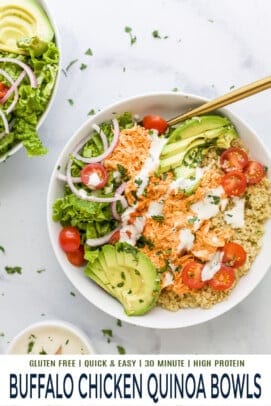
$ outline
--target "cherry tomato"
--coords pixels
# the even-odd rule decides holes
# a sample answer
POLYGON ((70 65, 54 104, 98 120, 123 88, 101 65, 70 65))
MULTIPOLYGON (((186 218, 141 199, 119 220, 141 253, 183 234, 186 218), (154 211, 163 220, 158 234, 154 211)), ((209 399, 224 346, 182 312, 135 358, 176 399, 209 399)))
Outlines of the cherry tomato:
POLYGON ((143 126, 147 129, 154 129, 156 130, 161 134, 165 132, 168 126, 166 120, 161 117, 157 115, 148 115, 143 118, 143 126))
POLYGON ((247 182, 246 183, 246 178, 244 174, 242 172, 238 171, 231 171, 222 177, 221 182, 226 194, 229 196, 238 196, 242 195, 245 191, 247 182))
POLYGON ((110 242, 108 243, 113 245, 119 241, 120 237, 120 230, 118 230, 114 232, 111 237, 109 241, 110 242))
POLYGON ((4 84, 5 83, 0 82, 0 99, 2 99, 6 94, 9 89, 9 87, 4 84))
POLYGON ((227 264, 228 266, 235 267, 240 267, 245 264, 246 258, 246 252, 242 246, 238 244, 233 242, 228 242, 230 243, 226 243, 223 249, 224 254, 223 259, 223 263, 227 264))
POLYGON ((233 268, 222 265, 220 269, 209 282, 208 281, 210 287, 214 290, 219 291, 223 291, 231 288, 233 285, 235 281, 235 274, 233 268))
POLYGON ((245 166, 247 165, 248 161, 248 157, 246 153, 243 149, 235 147, 233 147, 224 151, 221 156, 220 161, 222 167, 224 171, 228 172, 236 170, 238 170, 242 171, 245 166))
POLYGON ((203 265, 195 261, 189 261, 184 267, 182 271, 182 280, 185 285, 192 289, 199 289, 203 287, 204 287, 205 283, 201 279, 201 275, 203 267, 203 265))
POLYGON ((84 249, 83 245, 79 245, 81 246, 75 251, 71 252, 67 252, 67 258, 72 265, 80 267, 81 266, 86 262, 84 258, 84 249))
POLYGON ((69 226, 68 227, 64 227, 61 231, 59 235, 59 244, 63 251, 68 252, 73 252, 77 250, 80 246, 80 234, 77 228, 69 226))
POLYGON ((84 167, 81 172, 81 177, 82 183, 83 183, 91 189, 102 189, 106 184, 108 180, 108 174, 106 170, 102 164, 98 163, 92 163, 94 164, 89 164, 84 167))
POLYGON ((256 184, 260 182, 264 176, 265 174, 264 166, 260 163, 256 161, 249 161, 244 171, 245 176, 248 184, 256 184))

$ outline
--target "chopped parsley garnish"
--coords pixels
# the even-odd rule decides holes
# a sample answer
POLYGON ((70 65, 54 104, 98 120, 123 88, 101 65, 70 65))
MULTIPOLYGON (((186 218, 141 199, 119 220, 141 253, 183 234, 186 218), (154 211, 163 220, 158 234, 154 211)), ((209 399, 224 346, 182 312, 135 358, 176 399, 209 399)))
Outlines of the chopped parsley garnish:
POLYGON ((149 239, 142 235, 141 236, 137 241, 137 245, 139 248, 143 248, 147 245, 150 250, 154 249, 154 243, 149 239))
POLYGON ((5 335, 2 331, 0 334, 0 337, 4 337, 5 335))
POLYGON ((233 90, 235 87, 235 85, 231 85, 233 86, 230 86, 230 90, 233 90))
POLYGON ((164 216, 162 215, 155 215, 151 216, 152 219, 160 223, 162 223, 164 220, 164 216))
POLYGON ((124 347, 118 345, 117 348, 119 354, 122 355, 126 354, 126 349, 125 351, 124 347))
POLYGON ((117 169, 119 173, 120 173, 123 178, 123 180, 128 180, 127 170, 126 169, 123 165, 119 164, 117 164, 117 169))
POLYGON ((61 169, 61 165, 58 165, 57 168, 57 170, 60 170, 61 169))
POLYGON ((193 224, 199 219, 197 218, 199 217, 195 216, 188 219, 188 224, 193 224))
POLYGON ((161 36, 158 30, 154 30, 152 33, 153 38, 160 39, 166 39, 169 37, 167 36, 161 36))
POLYGON ((76 296, 74 292, 71 291, 70 294, 72 296, 76 296))
POLYGON ((43 346, 42 349, 39 353, 39 355, 47 355, 48 353, 44 350, 43 346))
POLYGON ((264 165, 264 170, 266 174, 268 171, 268 166, 264 165))
POLYGON ((43 269, 38 269, 36 272, 40 274, 41 273, 45 272, 47 270, 43 269))
POLYGON ((135 268, 134 272, 136 275, 140 275, 140 272, 136 269, 135 268))
POLYGON ((122 323, 120 319, 117 319, 117 326, 122 327, 122 323))
POLYGON ((116 285, 118 288, 122 288, 124 286, 124 282, 121 282, 116 285))
POLYGON ((74 105, 74 103, 73 99, 68 99, 68 103, 72 106, 74 105))
POLYGON ((128 290, 127 294, 132 294, 132 290, 130 288, 129 291, 128 290))
POLYGON ((139 299, 140 304, 141 303, 144 303, 144 300, 143 299, 139 299))
POLYGON ((94 109, 92 109, 88 112, 88 116, 95 115, 96 113, 94 109))
POLYGON ((74 64, 78 62, 78 59, 74 59, 76 60, 73 60, 69 63, 65 69, 66 74, 68 71, 74 64))
POLYGON ((164 266, 158 269, 159 274, 160 273, 163 273, 167 271, 170 267, 170 264, 168 259, 167 259, 164 266))
POLYGON ((160 250, 155 253, 157 256, 158 256, 164 253, 162 252, 164 251, 160 250))
POLYGON ((102 332, 104 336, 105 337, 107 338, 107 342, 110 343, 111 341, 112 336, 113 338, 113 333, 111 329, 102 329, 102 332))
POLYGON ((212 19, 208 19, 208 22, 213 23, 214 23, 214 20, 212 19))
POLYGON ((125 273, 123 272, 121 272, 121 277, 124 281, 126 278, 125 273))
POLYGON ((92 56, 93 56, 93 52, 91 48, 87 48, 89 49, 85 52, 85 55, 92 56))
POLYGON ((27 349, 27 354, 31 353, 33 349, 35 342, 33 341, 29 341, 27 349))
POLYGON ((21 274, 22 272, 22 268, 18 266, 13 267, 7 266, 6 265, 5 270, 7 273, 8 274, 17 274, 15 273, 21 274))
POLYGON ((175 86, 172 90, 172 92, 178 92, 180 90, 176 87, 175 86))
POLYGON ((128 26, 126 26, 124 30, 125 32, 129 34, 130 38, 130 44, 131 46, 135 43, 137 39, 135 35, 133 35, 132 30, 132 28, 128 26))
POLYGON ((229 217, 233 217, 233 215, 228 213, 225 214, 229 217))
POLYGON ((139 186, 143 183, 143 180, 139 178, 137 178, 137 180, 136 178, 134 182, 139 186))
POLYGON ((209 195, 207 196, 214 201, 211 202, 211 203, 217 205, 220 203, 220 198, 219 196, 209 195))
POLYGON ((126 72, 126 67, 123 67, 122 71, 125 72, 126 72))
POLYGON ((69 339, 67 339, 65 343, 65 345, 68 345, 69 343, 69 339))
POLYGON ((62 68, 61 70, 65 77, 67 77, 67 71, 66 73, 65 69, 62 68))
POLYGON ((87 65, 83 63, 82 63, 80 67, 80 70, 85 70, 87 67, 87 65))
POLYGON ((3 246, 0 246, 0 252, 1 250, 4 254, 5 252, 5 250, 3 246))

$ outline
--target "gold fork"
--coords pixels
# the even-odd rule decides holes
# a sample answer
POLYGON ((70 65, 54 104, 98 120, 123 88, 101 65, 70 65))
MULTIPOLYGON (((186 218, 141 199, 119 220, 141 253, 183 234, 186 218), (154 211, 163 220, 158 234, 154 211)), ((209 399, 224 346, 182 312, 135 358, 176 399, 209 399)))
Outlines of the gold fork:
POLYGON ((232 91, 211 101, 207 102, 200 106, 185 113, 173 118, 168 121, 168 125, 171 126, 192 117, 197 116, 208 113, 215 110, 250 96, 254 94, 258 93, 271 87, 271 76, 267 77, 259 80, 239 88, 232 91))

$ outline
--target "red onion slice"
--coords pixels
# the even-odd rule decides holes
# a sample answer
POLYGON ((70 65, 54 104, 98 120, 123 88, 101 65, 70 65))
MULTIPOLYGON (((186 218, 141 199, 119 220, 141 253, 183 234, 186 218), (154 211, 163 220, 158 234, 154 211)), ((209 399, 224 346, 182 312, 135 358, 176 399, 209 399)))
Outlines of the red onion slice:
POLYGON ((118 142, 120 130, 119 129, 119 125, 117 119, 112 119, 114 135, 112 141, 109 147, 100 155, 96 157, 88 158, 82 157, 82 156, 78 154, 78 152, 84 145, 87 141, 78 144, 73 153, 74 157, 79 160, 85 163, 95 163, 103 161, 106 158, 110 155, 115 148, 118 142))
MULTIPOLYGON (((0 101, 1 104, 4 104, 9 98, 12 94, 13 92, 15 93, 13 102, 12 103, 7 110, 7 114, 8 114, 12 111, 16 104, 18 100, 18 87, 26 75, 26 71, 22 71, 18 78, 14 81, 12 80, 10 81, 12 85, 5 95, 0 101)), ((0 71, 2 75, 4 71, 0 70, 0 71)))
MULTIPOLYGON (((57 173, 57 176, 56 176, 58 180, 64 181, 67 182, 67 176, 63 174, 59 173, 57 173)), ((71 178, 73 183, 80 183, 82 182, 81 177, 73 177, 71 178)))
POLYGON ((36 77, 33 71, 28 65, 21 61, 15 58, 11 58, 5 57, 7 58, 0 58, 0 62, 7 63, 13 63, 18 65, 25 71, 29 78, 30 82, 32 88, 37 88, 38 86, 37 78, 36 77))
POLYGON ((70 160, 67 166, 67 173, 66 171, 67 181, 68 185, 73 193, 78 197, 83 200, 88 201, 104 203, 110 203, 116 201, 125 199, 124 198, 124 197, 120 195, 106 198, 107 197, 100 197, 92 195, 88 195, 86 191, 83 189, 79 190, 74 186, 71 174, 71 170, 72 160, 70 160))
POLYGON ((107 138, 105 134, 99 126, 95 124, 92 125, 94 126, 92 126, 95 131, 99 134, 103 144, 104 151, 107 150, 108 146, 108 143, 107 138))
MULTIPOLYGON (((112 202, 111 205, 111 210, 113 217, 117 220, 121 220, 121 217, 117 211, 117 202, 112 202)), ((126 183, 123 183, 116 189, 115 196, 121 195, 124 191, 126 186, 126 183)), ((125 208, 128 206, 126 199, 124 198, 121 202, 121 203, 124 209, 125 208)))
POLYGON ((0 116, 3 122, 5 131, 5 134, 9 134, 10 130, 9 132, 9 125, 6 117, 3 111, 0 108, 0 116))
POLYGON ((86 244, 91 247, 95 247, 103 245, 107 243, 115 232, 120 230, 121 227, 117 227, 117 228, 108 234, 102 237, 97 238, 89 239, 86 240, 86 244))

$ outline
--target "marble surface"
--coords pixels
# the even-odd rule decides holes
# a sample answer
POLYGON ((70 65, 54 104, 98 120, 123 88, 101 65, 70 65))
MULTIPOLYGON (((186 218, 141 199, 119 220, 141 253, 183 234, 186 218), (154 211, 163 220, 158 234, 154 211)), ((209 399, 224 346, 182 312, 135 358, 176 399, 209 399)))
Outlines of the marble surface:
MULTIPOLYGON (((67 77, 61 75, 59 90, 50 113, 40 132, 45 144, 50 148, 48 155, 40 159, 28 159, 22 150, 0 167, 0 245, 5 247, 6 253, 0 253, 0 352, 4 353, 9 342, 19 330, 36 321, 57 318, 72 322, 85 330, 91 338, 98 353, 115 353, 117 344, 123 345, 129 353, 269 353, 271 338, 270 310, 271 302, 271 276, 269 272, 251 295, 237 307, 219 318, 195 327, 168 331, 153 330, 125 324, 121 327, 116 326, 116 320, 107 315, 88 302, 75 290, 59 267, 49 242, 46 221, 46 197, 49 179, 55 160, 68 139, 87 117, 87 113, 92 109, 98 110, 111 103, 132 95, 154 91, 178 89, 208 97, 214 97, 228 91, 231 86, 239 86, 269 74, 271 65, 270 38, 271 5, 269 0, 140 0, 95 0, 59 1, 48 0, 61 34, 63 67, 67 66, 72 59, 79 59, 70 69, 67 77), (5 265, 22 266, 22 275, 7 275, 4 270, 5 265), (112 328, 114 337, 109 345, 100 330, 105 328, 112 328), (123 31, 125 26, 130 26, 138 39, 131 47, 129 35, 123 31), (152 35, 153 30, 158 30, 163 39, 155 39, 152 35), (83 55, 88 48, 93 49, 93 56, 83 55), (80 70, 81 63, 85 63, 88 69, 80 70), (73 107, 68 103, 68 99, 74 99, 73 107), (38 269, 46 269, 41 274, 38 269)), ((253 127, 268 145, 270 139, 271 117, 270 112, 271 92, 267 91, 230 107, 253 127)))

